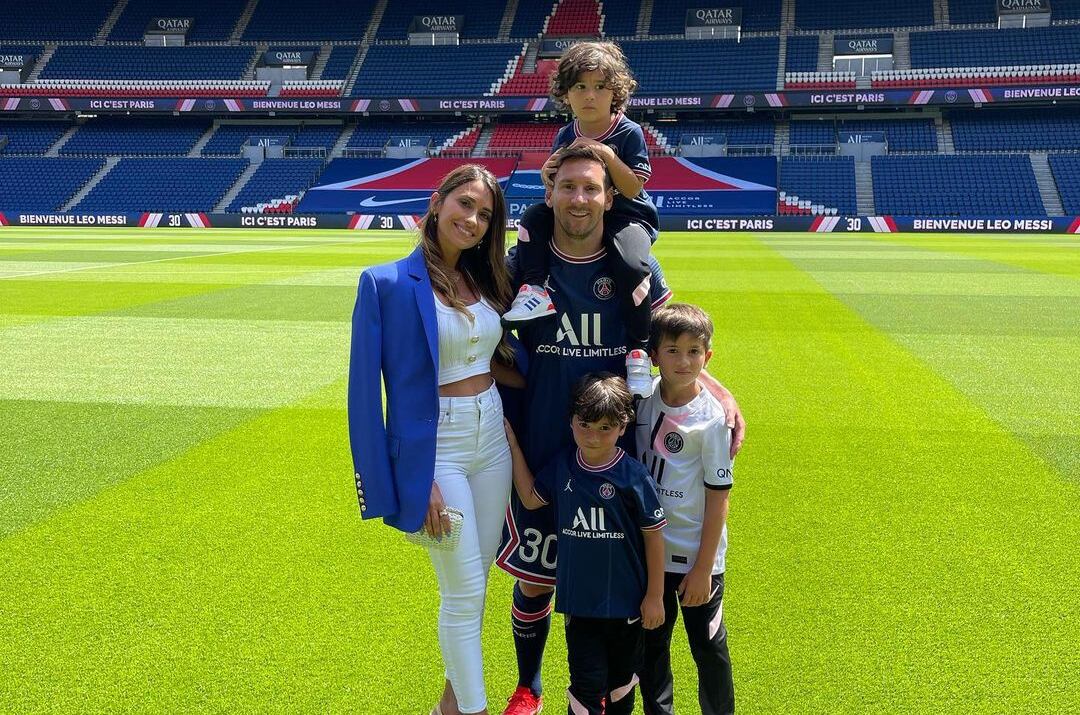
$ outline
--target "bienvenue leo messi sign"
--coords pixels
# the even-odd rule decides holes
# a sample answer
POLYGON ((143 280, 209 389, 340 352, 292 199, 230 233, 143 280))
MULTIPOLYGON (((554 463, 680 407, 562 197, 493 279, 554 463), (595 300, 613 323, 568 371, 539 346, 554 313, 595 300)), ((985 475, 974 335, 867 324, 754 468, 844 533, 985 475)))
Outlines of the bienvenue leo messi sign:
MULTIPOLYGON (((180 98, 140 97, 134 98, 102 97, 25 97, 4 95, 4 86, 0 86, 0 112, 49 112, 92 111, 229 113, 312 113, 381 115, 460 113, 555 112, 555 107, 548 97, 354 98, 180 98)), ((907 106, 940 106, 1043 101, 1080 101, 1080 85, 1055 85, 1050 86, 943 89, 878 89, 641 96, 631 97, 630 104, 632 110, 703 111, 764 110, 790 108, 848 106, 898 107, 907 106)))
MULTIPOLYGON (((691 216, 663 215, 660 228, 664 231, 720 232, 729 231, 847 233, 1035 233, 1076 235, 1080 240, 1080 217, 1007 217, 799 216, 691 216)), ((295 214, 283 215, 194 213, 43 214, 0 211, 0 240, 3 240, 3 227, 14 226, 169 228, 276 228, 280 229, 415 230, 421 217, 415 214, 295 214)), ((507 227, 516 228, 517 219, 512 219, 507 227)))

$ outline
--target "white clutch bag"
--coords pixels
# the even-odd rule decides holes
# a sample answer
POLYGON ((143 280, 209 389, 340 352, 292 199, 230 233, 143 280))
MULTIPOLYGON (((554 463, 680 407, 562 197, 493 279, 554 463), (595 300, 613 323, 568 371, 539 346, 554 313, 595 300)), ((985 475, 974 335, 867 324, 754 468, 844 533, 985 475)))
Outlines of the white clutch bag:
POLYGON ((442 535, 441 539, 437 539, 428 534, 423 528, 415 532, 405 533, 405 538, 412 543, 425 548, 431 548, 439 550, 450 551, 454 550, 460 540, 464 518, 464 513, 454 507, 445 507, 442 513, 448 518, 450 525, 450 531, 442 535))

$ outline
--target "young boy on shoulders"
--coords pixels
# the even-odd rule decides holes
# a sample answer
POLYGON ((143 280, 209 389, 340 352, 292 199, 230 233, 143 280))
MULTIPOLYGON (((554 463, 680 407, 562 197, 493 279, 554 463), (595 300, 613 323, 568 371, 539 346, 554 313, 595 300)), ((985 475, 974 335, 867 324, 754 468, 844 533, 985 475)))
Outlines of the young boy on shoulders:
MULTIPOLYGON (((588 145, 600 152, 617 195, 605 221, 605 259, 614 282, 614 290, 627 331, 627 381, 632 394, 646 398, 652 389, 651 368, 647 351, 651 307, 649 297, 651 269, 648 258, 651 245, 658 236, 659 220, 656 206, 644 188, 652 170, 642 126, 623 115, 636 85, 621 49, 613 42, 580 42, 566 50, 551 78, 550 94, 558 106, 571 109, 575 120, 563 127, 557 135, 552 151, 571 145, 588 145)), ((553 211, 541 202, 527 210, 520 221, 517 254, 522 273, 522 285, 509 311, 502 318, 507 328, 556 312, 546 288, 554 223, 553 211)), ((553 169, 550 160, 540 172, 544 183, 551 190, 553 169)))
POLYGON ((704 715, 734 713, 734 692, 726 629, 723 620, 723 603, 728 504, 732 482, 731 435, 722 406, 697 380, 711 356, 712 321, 702 309, 688 304, 665 305, 653 315, 649 350, 661 373, 653 396, 639 404, 636 435, 642 461, 653 475, 669 525, 663 531, 665 551, 664 602, 665 620, 661 627, 646 633, 644 667, 639 671, 645 715, 670 715, 673 711, 673 680, 670 655, 671 634, 681 605, 690 648, 698 670, 700 712, 704 715))
POLYGON ((633 417, 633 399, 623 379, 611 373, 589 373, 576 385, 572 398, 572 430, 576 447, 561 452, 533 478, 508 422, 506 429, 512 452, 514 485, 523 505, 532 510, 550 504, 554 506, 558 549, 555 610, 564 614, 570 678, 568 714, 621 715, 633 712, 633 692, 642 663, 642 629, 656 629, 664 620, 662 600, 664 546, 661 531, 666 522, 652 479, 642 464, 615 445, 633 417))

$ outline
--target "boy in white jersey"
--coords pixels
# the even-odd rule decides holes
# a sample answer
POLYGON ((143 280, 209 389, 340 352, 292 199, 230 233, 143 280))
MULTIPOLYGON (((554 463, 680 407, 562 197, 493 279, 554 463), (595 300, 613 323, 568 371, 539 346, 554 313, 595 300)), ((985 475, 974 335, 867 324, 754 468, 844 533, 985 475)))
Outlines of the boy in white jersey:
POLYGON ((673 711, 673 680, 670 657, 671 634, 681 605, 690 648, 698 669, 700 713, 707 715, 734 712, 734 687, 723 616, 723 601, 728 499, 732 482, 731 435, 722 406, 698 383, 698 377, 711 356, 712 321, 702 309, 686 304, 667 305, 653 314, 650 343, 651 361, 660 368, 657 390, 638 406, 637 441, 642 460, 653 475, 668 523, 663 532, 665 545, 664 624, 658 629, 645 632, 645 665, 639 674, 645 715, 670 715, 673 711))

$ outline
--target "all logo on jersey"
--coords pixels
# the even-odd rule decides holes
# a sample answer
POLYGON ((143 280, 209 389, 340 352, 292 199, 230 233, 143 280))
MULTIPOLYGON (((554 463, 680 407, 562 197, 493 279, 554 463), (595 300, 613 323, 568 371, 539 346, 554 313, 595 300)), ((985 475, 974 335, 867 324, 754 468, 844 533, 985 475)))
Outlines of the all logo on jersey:
POLYGON ((583 508, 579 507, 574 517, 571 528, 576 530, 593 531, 601 532, 606 530, 604 508, 590 507, 588 515, 585 514, 583 508))
POLYGON ((677 453, 683 449, 684 441, 681 435, 676 432, 668 432, 664 438, 664 444, 667 450, 671 453, 677 453))
POLYGON ((600 486, 599 491, 600 496, 605 499, 611 499, 615 494, 615 489, 612 484, 606 482, 600 486))
POLYGON ((615 284, 612 278, 605 276, 598 277, 593 285, 593 293, 596 298, 600 300, 607 300, 613 297, 615 293, 615 284))

